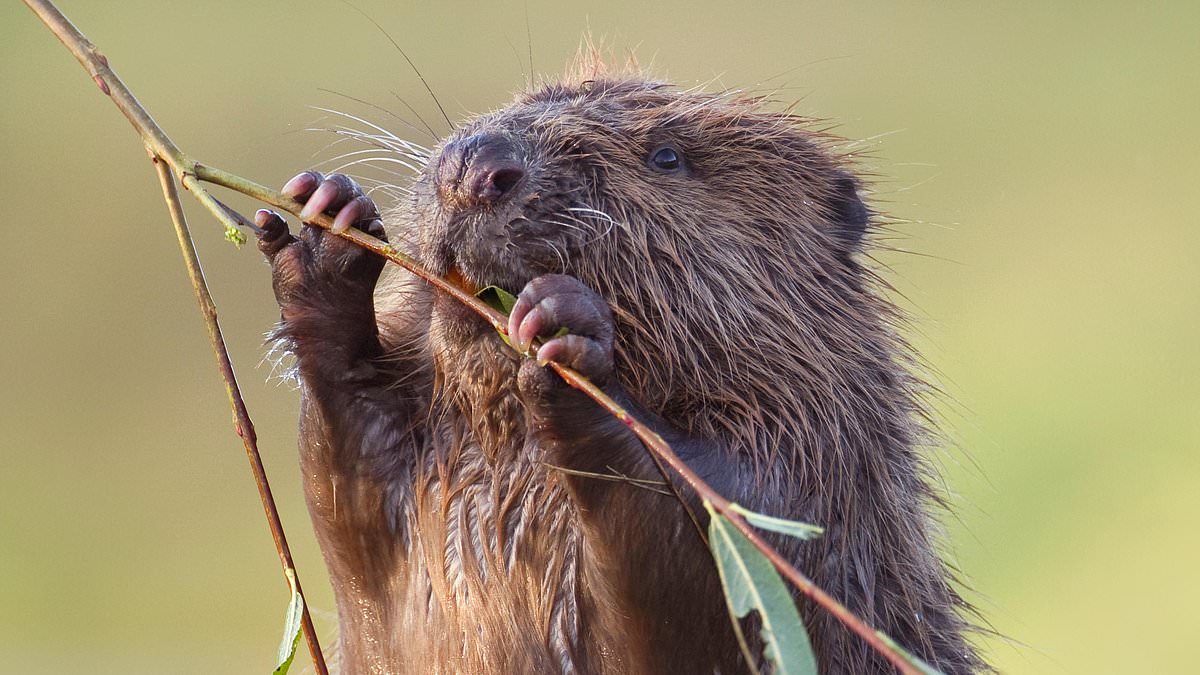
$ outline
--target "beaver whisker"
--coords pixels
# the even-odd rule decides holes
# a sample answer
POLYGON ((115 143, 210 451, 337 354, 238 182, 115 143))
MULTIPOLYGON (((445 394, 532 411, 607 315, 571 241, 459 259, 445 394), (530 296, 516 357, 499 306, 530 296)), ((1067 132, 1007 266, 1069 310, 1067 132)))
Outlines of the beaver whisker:
MULTIPOLYGON (((592 239, 584 243, 582 246, 587 246, 608 236, 617 224, 616 220, 608 214, 602 211, 588 207, 570 207, 566 210, 573 212, 579 212, 598 216, 608 223, 608 227, 602 232, 592 239)), ((572 217, 578 219, 578 217, 572 215, 572 217)))
MULTIPOLYGON (((330 170, 329 173, 345 172, 350 168, 362 165, 370 166, 381 173, 408 181, 412 180, 413 176, 408 174, 373 165, 379 163, 375 159, 367 158, 363 158, 342 164, 330 170)), ((326 165, 333 163, 331 159, 330 161, 321 164, 326 165)), ((390 162, 381 162, 387 164, 390 162)))
MULTIPOLYGON (((606 237, 612 231, 613 227, 611 221, 606 229, 580 244, 581 248, 586 247, 606 237)), ((577 223, 588 226, 588 230, 596 230, 592 223, 588 223, 574 216, 571 216, 572 220, 577 223)))
MULTIPOLYGON (((371 184, 371 189, 383 189, 402 192, 408 194, 412 194, 412 189, 401 185, 397 185, 386 180, 379 178, 357 175, 353 175, 352 178, 361 183, 366 183, 371 184)), ((384 170, 387 173, 396 173, 384 170)))
MULTIPOLYGON (((320 151, 314 153, 314 157, 342 142, 349 141, 356 141, 369 147, 359 152, 382 152, 397 155, 422 165, 428 163, 428 158, 374 141, 357 132, 340 129, 318 128, 312 128, 306 130, 313 131, 331 132, 341 137, 328 145, 320 151)), ((347 153, 342 156, 349 156, 354 153, 347 153)))
POLYGON ((419 149, 426 154, 430 154, 430 149, 424 147, 402 138, 396 135, 383 127, 351 114, 333 109, 330 109, 317 106, 311 106, 317 110, 335 115, 337 115, 358 122, 378 131, 387 138, 399 144, 419 149))
MULTIPOLYGON (((411 182, 412 177, 402 173, 379 167, 372 167, 378 172, 401 179, 407 182, 411 182)), ((363 178, 369 180, 373 180, 377 183, 386 182, 381 180, 368 178, 359 174, 351 174, 356 179, 363 178)), ((343 170, 344 167, 338 167, 329 173, 334 173, 343 170)), ((358 163, 353 163, 345 166, 353 166, 358 163)), ((393 186, 399 188, 401 186, 393 186)))
MULTIPOLYGON (((393 188, 406 191, 407 192, 411 191, 411 185, 397 185, 384 178, 363 176, 361 178, 363 181, 368 182, 375 186, 380 186, 393 188)), ((396 172, 392 172, 385 169, 381 169, 380 172, 398 175, 396 172)), ((361 177, 358 176, 352 176, 357 180, 361 177)))
MULTIPOLYGON (((367 188, 366 192, 367 196, 371 196, 377 192, 382 192, 386 194, 394 200, 406 197, 412 195, 412 190, 391 185, 381 181, 377 181, 377 184, 372 187, 367 188)), ((364 179, 359 175, 354 178, 360 182, 364 182, 364 179)))
MULTIPOLYGON (((352 151, 340 154, 331 158, 327 161, 331 162, 338 161, 350 157, 382 152, 392 152, 391 150, 377 147, 373 147, 365 149, 352 151)), ((410 155, 402 154, 402 156, 415 161, 420 161, 419 158, 410 155)))
POLYGON ((367 106, 391 116, 409 128, 420 133, 429 135, 436 143, 438 136, 423 118, 405 101, 393 92, 399 101, 409 109, 426 128, 422 128, 417 126, 407 119, 396 113, 382 106, 360 98, 355 97, 345 93, 325 88, 318 88, 318 91, 329 93, 367 106))
POLYGON ((429 156, 418 149, 399 144, 386 137, 368 133, 349 127, 339 125, 331 128, 314 128, 310 130, 330 132, 359 142, 370 147, 395 153, 425 163, 429 160, 429 156))
POLYGON ((583 228, 576 224, 571 223, 548 218, 540 218, 539 221, 557 225, 580 232, 586 232, 583 228))
POLYGON ((533 243, 540 245, 551 250, 559 260, 561 273, 566 273, 568 266, 567 257, 566 253, 556 246, 554 242, 545 239, 541 239, 533 243))
POLYGON ((586 213, 598 216, 610 223, 610 224, 615 225, 616 223, 615 219, 610 215, 603 211, 588 207, 568 207, 566 211, 575 212, 586 213))
POLYGON ((310 159, 320 155, 343 143, 355 141, 358 140, 328 127, 306 127, 301 131, 310 132, 332 133, 337 137, 321 148, 315 151, 310 155, 310 159))
POLYGON ((422 171, 413 165, 398 159, 390 157, 367 157, 348 162, 333 170, 335 173, 354 166, 376 163, 389 163, 401 165, 419 175, 422 171))
POLYGON ((362 136, 361 138, 370 140, 377 147, 413 160, 423 164, 428 163, 430 157, 417 150, 396 144, 375 136, 362 136))
POLYGON ((342 124, 336 124, 326 127, 307 127, 303 131, 331 133, 344 137, 343 140, 357 140, 367 145, 396 152, 425 160, 431 156, 430 151, 422 146, 386 135, 374 134, 342 124))

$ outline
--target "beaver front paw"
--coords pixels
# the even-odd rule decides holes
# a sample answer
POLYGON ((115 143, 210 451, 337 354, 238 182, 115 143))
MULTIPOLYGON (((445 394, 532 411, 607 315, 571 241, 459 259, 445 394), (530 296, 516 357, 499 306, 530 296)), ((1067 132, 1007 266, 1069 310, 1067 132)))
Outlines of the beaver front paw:
MULTIPOLYGON (((272 266, 275 295, 286 317, 294 305, 313 306, 319 304, 359 304, 369 301, 384 262, 381 257, 335 234, 316 226, 304 224, 297 239, 289 233, 286 221, 276 213, 260 209, 254 218, 261 229, 258 245, 272 266)), ((306 204, 299 217, 307 222, 321 212, 334 216, 334 233, 354 227, 381 239, 387 238, 376 205, 353 180, 342 174, 334 174, 327 178, 314 170, 294 176, 282 189, 282 193, 306 204)))
POLYGON ((544 275, 529 282, 521 292, 509 318, 509 334, 514 346, 521 351, 526 352, 536 337, 542 341, 535 359, 522 364, 518 380, 521 392, 526 399, 544 401, 566 385, 561 378, 541 364, 552 361, 572 368, 599 386, 605 386, 612 378, 614 368, 613 355, 614 323, 612 312, 606 302, 595 292, 573 277, 562 275, 544 275))

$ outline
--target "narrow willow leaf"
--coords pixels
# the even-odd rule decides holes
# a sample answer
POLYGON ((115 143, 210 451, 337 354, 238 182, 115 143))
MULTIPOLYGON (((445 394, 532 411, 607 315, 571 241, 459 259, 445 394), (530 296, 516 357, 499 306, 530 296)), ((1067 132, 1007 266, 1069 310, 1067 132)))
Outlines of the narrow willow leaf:
POLYGON ((802 540, 808 540, 821 535, 824 531, 822 527, 806 523, 769 516, 749 510, 737 504, 730 504, 730 509, 742 516, 745 520, 756 527, 795 537, 802 540))
MULTIPOLYGON (((517 298, 507 291, 497 286, 491 285, 480 290, 475 295, 488 305, 506 316, 510 315, 517 298)), ((557 338, 569 334, 569 329, 565 326, 558 329, 552 337, 557 338)), ((507 335, 500 333, 500 337, 509 347, 514 346, 507 335)))
POLYGON ((766 646, 765 654, 774 665, 774 673, 781 675, 817 675, 816 663, 808 637, 790 593, 773 566, 726 517, 716 512, 710 502, 703 503, 710 515, 709 532, 709 543, 716 561, 728 605, 734 621, 756 610, 761 621, 760 633, 766 646))
POLYGON ((285 618, 284 634, 278 651, 277 664, 272 675, 286 675, 292 665, 301 635, 301 628, 304 602, 303 598, 297 591, 294 572, 290 569, 286 571, 292 591, 285 618))
POLYGON ((512 309, 516 302, 517 298, 506 290, 497 286, 491 285, 480 290, 475 295, 487 304, 498 311, 507 316, 511 313, 512 309))
MULTIPOLYGON (((485 303, 494 309, 506 316, 510 315, 517 298, 504 289, 494 285, 490 285, 478 291, 475 295, 485 303)), ((510 347, 515 347, 509 337, 503 333, 498 332, 499 337, 510 347)))
POLYGON ((881 631, 876 631, 876 636, 891 648, 904 659, 907 663, 915 668, 923 675, 944 675, 942 672, 927 663, 909 652, 899 645, 889 636, 881 631))

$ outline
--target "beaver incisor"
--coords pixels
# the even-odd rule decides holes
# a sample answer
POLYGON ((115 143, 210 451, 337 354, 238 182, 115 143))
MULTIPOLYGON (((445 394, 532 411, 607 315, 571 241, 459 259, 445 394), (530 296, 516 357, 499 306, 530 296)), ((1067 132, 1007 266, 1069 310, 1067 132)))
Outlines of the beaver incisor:
MULTIPOLYGON (((827 136, 753 98, 677 89, 635 73, 606 74, 593 62, 580 74, 520 95, 505 108, 469 120, 438 146, 388 226, 391 240, 438 273, 521 291, 511 324, 518 343, 542 338, 541 356, 574 367, 649 423, 720 493, 759 512, 823 525, 826 534, 812 542, 772 539, 789 559, 865 620, 946 673, 974 672, 984 666, 965 638, 964 606, 937 554, 928 510, 937 500, 918 450, 925 433, 908 351, 895 331, 897 315, 860 259, 872 221, 855 179, 827 136)), ((375 289, 384 260, 316 227, 304 226, 296 239, 277 215, 258 213, 283 320, 278 331, 296 358, 301 387, 300 455, 308 502, 336 594, 345 673, 746 673, 709 551, 678 499, 644 482, 664 480, 649 455, 626 427, 534 360, 522 360, 478 317, 402 272, 375 289)), ((284 186, 313 213, 324 211, 380 237, 385 233, 374 204, 348 177, 305 172, 284 186)), ((888 672, 886 661, 824 611, 799 600, 822 673, 888 672)))

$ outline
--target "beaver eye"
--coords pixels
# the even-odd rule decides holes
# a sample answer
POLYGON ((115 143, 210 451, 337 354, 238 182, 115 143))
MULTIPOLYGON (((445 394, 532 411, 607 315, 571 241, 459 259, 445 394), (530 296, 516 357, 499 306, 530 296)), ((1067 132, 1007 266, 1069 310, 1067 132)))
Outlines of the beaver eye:
POLYGON ((674 148, 670 146, 665 146, 657 149, 651 154, 649 164, 651 168, 664 173, 673 173, 677 172, 683 168, 683 159, 679 152, 674 148))

